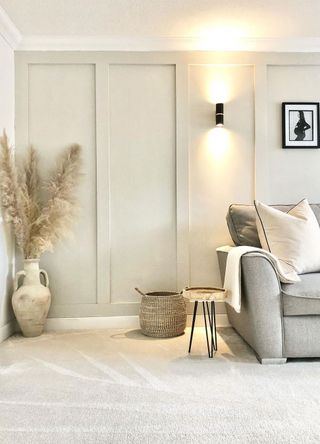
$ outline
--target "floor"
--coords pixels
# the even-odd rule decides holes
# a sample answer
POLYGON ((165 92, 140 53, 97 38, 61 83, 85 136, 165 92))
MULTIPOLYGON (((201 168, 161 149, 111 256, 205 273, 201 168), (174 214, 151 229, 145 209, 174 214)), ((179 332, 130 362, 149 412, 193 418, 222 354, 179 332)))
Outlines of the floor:
POLYGON ((253 353, 231 328, 219 329, 219 350, 214 359, 208 359, 203 331, 200 327, 195 334, 192 355, 186 354, 189 333, 178 338, 158 340, 145 337, 137 330, 105 330, 47 333, 38 338, 26 339, 17 334, 0 345, 0 444, 84 443, 247 443, 318 443, 320 439, 320 360, 291 361, 281 366, 263 366, 258 363, 253 353))

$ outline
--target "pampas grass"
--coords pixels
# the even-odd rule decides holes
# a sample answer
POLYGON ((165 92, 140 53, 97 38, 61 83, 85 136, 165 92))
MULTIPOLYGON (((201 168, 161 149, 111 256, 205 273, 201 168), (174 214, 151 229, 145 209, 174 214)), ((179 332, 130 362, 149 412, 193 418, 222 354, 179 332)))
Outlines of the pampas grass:
POLYGON ((13 226, 17 244, 23 253, 25 259, 32 258, 39 258, 44 251, 52 251, 55 244, 68 234, 73 219, 77 208, 77 201, 75 193, 81 174, 81 149, 79 145, 75 144, 68 147, 59 160, 56 170, 52 174, 50 179, 41 188, 38 170, 38 156, 34 148, 30 147, 27 159, 19 169, 14 160, 13 151, 9 144, 5 130, 0 140, 1 149, 0 162, 0 182, 1 204, 6 216, 7 221, 11 222, 13 226), (44 190, 47 197, 47 202, 43 203, 40 198, 40 190, 44 190))

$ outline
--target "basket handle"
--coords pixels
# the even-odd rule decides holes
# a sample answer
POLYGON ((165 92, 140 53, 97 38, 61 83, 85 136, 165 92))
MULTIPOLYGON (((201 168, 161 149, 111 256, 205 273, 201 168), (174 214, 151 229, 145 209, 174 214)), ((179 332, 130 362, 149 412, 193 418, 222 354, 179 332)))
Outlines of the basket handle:
POLYGON ((146 296, 141 290, 136 287, 135 288, 135 289, 140 295, 145 296, 146 296))

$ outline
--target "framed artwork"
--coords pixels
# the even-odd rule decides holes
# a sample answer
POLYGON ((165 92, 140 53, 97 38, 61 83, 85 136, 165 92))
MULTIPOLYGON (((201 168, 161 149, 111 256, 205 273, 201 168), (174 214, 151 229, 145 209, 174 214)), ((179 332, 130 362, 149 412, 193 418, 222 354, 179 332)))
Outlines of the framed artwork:
POLYGON ((294 149, 305 148, 319 148, 319 103, 315 102, 286 102, 282 104, 282 144, 283 148, 290 148, 294 149))

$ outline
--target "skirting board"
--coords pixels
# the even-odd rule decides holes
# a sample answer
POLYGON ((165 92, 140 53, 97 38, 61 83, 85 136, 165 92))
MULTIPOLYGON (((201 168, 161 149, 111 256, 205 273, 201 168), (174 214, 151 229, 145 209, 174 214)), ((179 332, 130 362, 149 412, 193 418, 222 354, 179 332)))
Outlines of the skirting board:
MULTIPOLYGON (((136 329, 140 328, 138 316, 114 316, 112 317, 93 317, 71 318, 48 318, 46 324, 45 331, 73 330, 90 329, 120 328, 129 328, 136 329)), ((216 317, 218 327, 226 327, 230 326, 228 319, 226 314, 218 314, 216 317)), ((199 314, 197 318, 196 326, 200 326, 204 325, 203 317, 199 314)), ((188 315, 187 321, 187 325, 191 327, 192 315, 188 315)))
POLYGON ((70 318, 48 318, 45 327, 45 331, 73 330, 77 330, 115 328, 139 328, 139 320, 138 316, 112 316, 108 317, 92 317, 70 318))
MULTIPOLYGON (((45 327, 45 331, 81 330, 114 328, 119 329, 123 328, 127 329, 131 328, 136 329, 140 328, 138 316, 114 316, 112 317, 93 317, 71 318, 48 318, 45 327)), ((0 343, 19 330, 15 319, 2 327, 0 327, 0 343)), ((226 314, 217 314, 216 319, 218 327, 226 327, 230 326, 228 319, 226 314)), ((199 314, 197 317, 196 326, 204 326, 203 316, 199 314)), ((192 320, 192 315, 188 315, 187 320, 187 326, 190 327, 192 320)))
POLYGON ((0 343, 2 342, 16 332, 16 324, 15 320, 13 320, 1 327, 0 328, 0 343))

